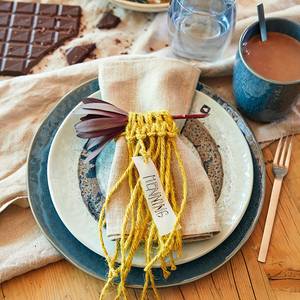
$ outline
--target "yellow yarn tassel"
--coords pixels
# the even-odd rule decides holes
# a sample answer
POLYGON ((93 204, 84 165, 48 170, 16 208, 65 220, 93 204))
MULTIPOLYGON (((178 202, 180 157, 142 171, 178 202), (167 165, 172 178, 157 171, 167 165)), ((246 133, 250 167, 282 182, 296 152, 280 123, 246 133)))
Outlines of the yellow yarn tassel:
POLYGON ((180 257, 182 250, 182 240, 181 231, 178 226, 185 208, 187 199, 187 180, 182 160, 176 146, 176 138, 178 130, 170 114, 166 111, 139 114, 137 113, 129 113, 128 123, 124 135, 127 141, 129 157, 129 164, 127 168, 112 188, 108 194, 99 216, 99 233, 100 241, 109 269, 107 281, 101 292, 100 299, 104 299, 106 293, 116 279, 119 279, 115 299, 128 298, 125 286, 127 276, 131 269, 133 257, 139 246, 143 243, 145 250, 145 257, 146 265, 144 269, 145 273, 145 279, 141 300, 146 298, 147 289, 151 284, 155 297, 159 300, 159 294, 155 286, 155 282, 152 270, 152 266, 156 261, 160 261, 162 271, 165 278, 169 276, 171 270, 176 270, 173 256, 174 252, 180 257), (146 160, 151 159, 154 163, 159 173, 161 182, 167 198, 171 205, 176 215, 176 222, 172 232, 165 236, 159 236, 156 226, 152 218, 145 199, 138 174, 131 158, 140 154, 146 160), (105 211, 110 200, 115 191, 120 187, 124 180, 128 181, 130 193, 130 198, 125 213, 123 221, 120 240, 116 244, 116 250, 114 255, 110 257, 105 247, 102 232, 103 227, 105 224, 105 211), (182 195, 176 195, 174 187, 174 179, 172 178, 171 165, 172 152, 174 152, 182 177, 182 195), (118 267, 116 263, 118 257, 121 262, 118 267), (181 201, 176 200, 179 196, 181 201))

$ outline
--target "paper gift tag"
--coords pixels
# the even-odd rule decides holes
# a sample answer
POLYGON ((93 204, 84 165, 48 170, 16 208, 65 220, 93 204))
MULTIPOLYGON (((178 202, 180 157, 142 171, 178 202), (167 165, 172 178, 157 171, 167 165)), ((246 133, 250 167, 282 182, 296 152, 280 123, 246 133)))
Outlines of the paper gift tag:
POLYGON ((176 216, 170 204, 167 199, 161 183, 159 175, 157 170, 152 160, 150 159, 145 163, 143 156, 136 156, 132 158, 140 176, 141 184, 150 212, 160 235, 163 236, 171 232, 175 226, 176 220, 176 216))

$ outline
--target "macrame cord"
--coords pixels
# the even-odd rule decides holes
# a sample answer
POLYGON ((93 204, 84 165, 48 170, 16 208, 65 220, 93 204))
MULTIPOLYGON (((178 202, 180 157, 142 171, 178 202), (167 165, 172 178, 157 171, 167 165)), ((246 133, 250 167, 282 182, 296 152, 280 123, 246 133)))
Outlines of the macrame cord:
POLYGON ((116 299, 129 299, 125 286, 127 276, 131 268, 134 255, 139 246, 143 245, 145 252, 145 279, 141 299, 146 299, 147 288, 151 285, 155 296, 159 299, 152 270, 153 264, 159 260, 164 277, 168 277, 171 271, 176 269, 173 254, 180 256, 182 252, 182 234, 179 226, 187 200, 187 181, 183 163, 177 148, 176 141, 178 130, 172 116, 166 111, 138 113, 133 112, 129 113, 125 131, 122 135, 126 138, 129 157, 129 163, 127 168, 110 190, 107 196, 99 216, 99 233, 100 241, 109 269, 107 281, 100 295, 100 300, 104 298, 112 284, 118 281, 116 299), (176 222, 172 232, 165 236, 160 236, 148 208, 141 185, 139 176, 132 159, 133 156, 142 156, 146 163, 150 158, 157 168, 166 196, 176 216, 176 222), (130 198, 124 216, 120 238, 116 243, 116 249, 113 256, 109 255, 104 243, 103 234, 103 228, 105 224, 105 213, 112 196, 124 181, 128 182, 130 193, 130 198), (182 177, 182 195, 177 195, 175 191, 171 168, 171 163, 177 163, 182 177), (121 264, 116 264, 119 257, 121 264))

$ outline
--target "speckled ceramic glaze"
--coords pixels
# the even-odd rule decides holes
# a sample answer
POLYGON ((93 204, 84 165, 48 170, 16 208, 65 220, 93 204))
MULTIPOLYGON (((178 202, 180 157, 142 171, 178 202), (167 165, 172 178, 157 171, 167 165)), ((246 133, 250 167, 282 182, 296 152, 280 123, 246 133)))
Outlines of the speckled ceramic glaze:
MULTIPOLYGON (((28 159, 28 191, 31 208, 38 224, 49 240, 68 260, 81 269, 90 274, 98 278, 105 279, 108 270, 105 259, 90 250, 78 241, 64 226, 54 208, 49 192, 47 174, 47 163, 50 145, 53 138, 58 128, 64 119, 82 98, 91 94, 99 89, 96 79, 79 87, 64 97, 61 101, 41 125, 33 141, 28 159)), ((178 266, 177 270, 173 272, 167 280, 164 279, 160 270, 155 268, 154 273, 157 285, 161 287, 187 283, 202 277, 210 273, 221 266, 233 256, 247 240, 254 228, 259 216, 263 202, 265 187, 265 171, 264 164, 259 146, 250 130, 239 114, 228 104, 200 84, 198 90, 206 89, 213 99, 223 107, 236 122, 244 135, 250 147, 253 160, 254 174, 254 181, 251 199, 248 207, 240 223, 228 238, 212 251, 202 257, 191 262, 178 266)), ((144 273, 142 269, 133 267, 126 281, 128 286, 139 287, 143 285, 144 277, 144 273)))
MULTIPOLYGON (((253 36, 259 33, 259 27, 257 22, 248 27, 241 36, 239 44, 239 49, 236 56, 236 60, 234 65, 233 82, 233 87, 234 93, 239 110, 252 120, 263 122, 270 122, 284 117, 290 109, 300 92, 300 79, 297 81, 282 83, 275 81, 266 79, 253 71, 246 63, 242 56, 242 50, 243 44, 249 40, 253 36)), ((266 21, 268 31, 280 32, 291 36, 300 41, 300 24, 298 24, 288 20, 276 18, 268 18, 266 21)))

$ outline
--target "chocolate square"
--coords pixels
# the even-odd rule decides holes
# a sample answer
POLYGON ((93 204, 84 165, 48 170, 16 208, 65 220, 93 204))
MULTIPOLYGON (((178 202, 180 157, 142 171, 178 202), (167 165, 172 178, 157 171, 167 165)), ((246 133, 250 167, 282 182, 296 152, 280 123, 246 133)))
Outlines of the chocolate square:
POLYGON ((11 11, 13 2, 0 2, 0 11, 3 12, 9 12, 11 11))
POLYGON ((42 31, 35 31, 33 41, 33 43, 37 44, 46 45, 52 44, 54 37, 54 32, 42 31))
POLYGON ((35 9, 35 3, 27 3, 17 2, 16 12, 19 13, 26 13, 30 14, 34 13, 35 9))
POLYGON ((74 6, 64 5, 61 12, 61 16, 71 16, 73 17, 80 16, 81 12, 81 11, 80 7, 76 6, 74 6))
POLYGON ((33 17, 29 15, 15 15, 11 17, 13 18, 13 19, 12 26, 12 27, 23 28, 29 28, 33 25, 32 24, 33 17))
POLYGON ((10 16, 11 15, 5 14, 0 14, 0 26, 7 26, 9 24, 10 16))
POLYGON ((31 36, 31 32, 29 31, 13 29, 11 29, 9 35, 9 40, 7 41, 20 42, 29 42, 30 36, 31 36))
POLYGON ((0 41, 4 41, 6 37, 6 31, 8 31, 4 28, 0 28, 0 41))
POLYGON ((40 4, 39 9, 40 16, 41 15, 55 16, 57 12, 58 8, 58 5, 52 4, 40 4))
POLYGON ((11 57, 26 57, 27 53, 27 45, 23 44, 24 45, 16 44, 6 44, 6 56, 11 57))
POLYGON ((29 57, 32 58, 38 58, 42 56, 46 53, 48 52, 48 47, 46 46, 42 46, 34 45, 32 46, 31 47, 29 52, 28 50, 29 57))
POLYGON ((4 72, 8 73, 12 72, 16 72, 22 75, 25 64, 25 60, 23 59, 16 58, 14 59, 4 59, 2 62, 2 66, 1 71, 4 72))
POLYGON ((70 31, 69 33, 65 32, 59 32, 58 35, 58 42, 62 42, 68 39, 72 36, 72 34, 70 31))
POLYGON ((41 28, 50 29, 54 29, 55 23, 56 22, 55 18, 49 17, 39 16, 37 20, 36 27, 37 28, 43 29, 41 28))
POLYGON ((56 29, 60 31, 65 31, 69 32, 73 31, 77 31, 79 25, 76 19, 61 19, 57 22, 56 29))

